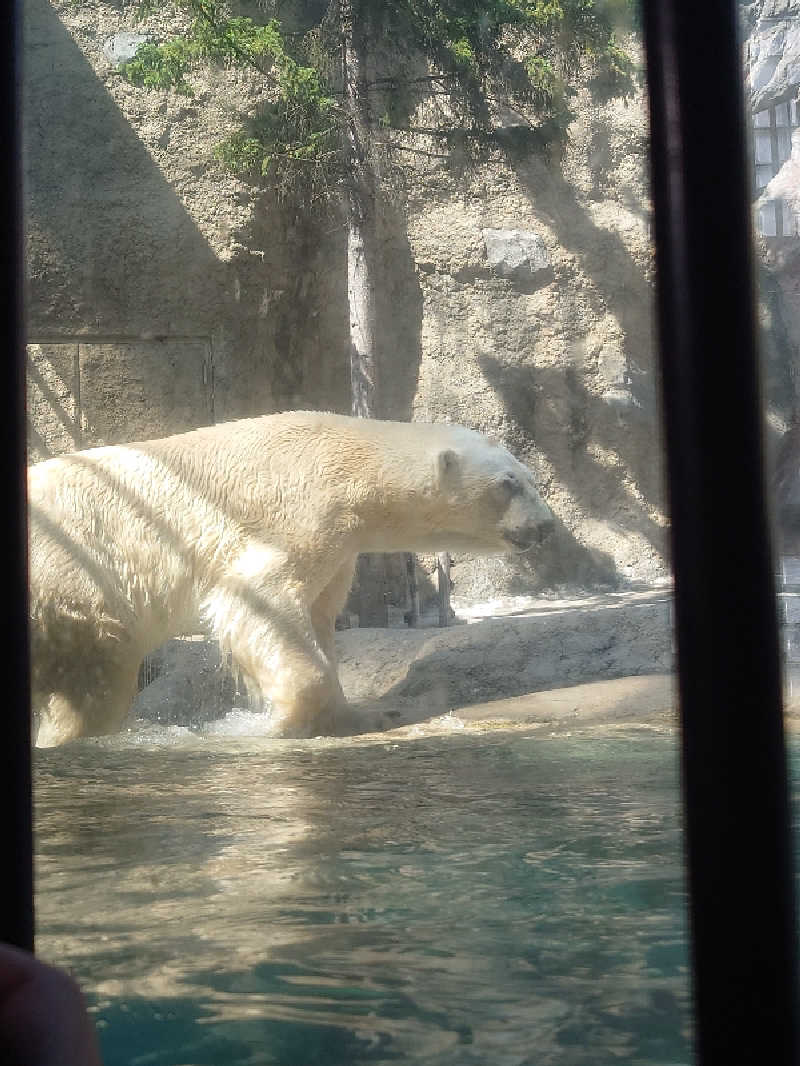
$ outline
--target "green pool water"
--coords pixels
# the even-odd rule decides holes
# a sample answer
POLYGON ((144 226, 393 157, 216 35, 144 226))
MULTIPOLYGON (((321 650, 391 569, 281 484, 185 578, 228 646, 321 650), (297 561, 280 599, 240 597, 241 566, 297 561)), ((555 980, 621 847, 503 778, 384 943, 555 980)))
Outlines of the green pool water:
POLYGON ((106 1066, 429 1064, 433 1066, 602 1066, 613 1062, 668 1066, 690 1062, 687 942, 674 737, 646 733, 562 739, 467 732, 403 741, 278 742, 184 735, 82 744, 36 754, 38 950, 72 969, 85 986, 99 1030, 106 1066))

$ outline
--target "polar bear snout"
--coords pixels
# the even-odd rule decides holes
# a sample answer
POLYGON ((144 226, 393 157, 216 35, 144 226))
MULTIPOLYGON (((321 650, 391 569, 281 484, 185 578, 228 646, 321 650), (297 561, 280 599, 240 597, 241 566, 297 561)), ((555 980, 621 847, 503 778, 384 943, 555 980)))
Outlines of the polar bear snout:
POLYGON ((528 551, 543 544, 553 533, 556 523, 554 514, 534 489, 533 491, 517 493, 500 522, 500 530, 505 541, 519 551, 528 551))
POLYGON ((530 520, 516 527, 503 530, 504 539, 520 551, 527 551, 540 546, 549 539, 555 527, 555 519, 551 516, 543 519, 530 520))

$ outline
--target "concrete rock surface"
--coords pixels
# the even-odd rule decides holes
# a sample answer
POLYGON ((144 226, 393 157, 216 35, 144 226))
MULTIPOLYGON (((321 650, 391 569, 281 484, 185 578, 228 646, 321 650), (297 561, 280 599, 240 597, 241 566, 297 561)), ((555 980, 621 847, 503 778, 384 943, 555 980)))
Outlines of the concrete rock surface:
MULTIPOLYGON (((485 706, 490 701, 521 699, 574 685, 649 675, 667 675, 672 669, 671 601, 665 588, 569 599, 506 598, 462 613, 461 623, 444 629, 352 629, 336 633, 340 679, 351 708, 342 725, 343 733, 388 729, 485 706)), ((173 725, 201 725, 226 714, 235 706, 247 706, 247 698, 220 665, 219 651, 211 642, 200 640, 172 640, 152 658, 157 677, 139 693, 131 717, 173 725)))

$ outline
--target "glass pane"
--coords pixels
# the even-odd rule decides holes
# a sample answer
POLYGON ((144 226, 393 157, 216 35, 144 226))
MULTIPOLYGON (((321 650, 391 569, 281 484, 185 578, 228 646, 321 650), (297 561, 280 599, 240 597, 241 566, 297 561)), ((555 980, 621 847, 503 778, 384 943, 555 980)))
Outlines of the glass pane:
POLYGON ((777 138, 778 160, 781 164, 788 159, 791 153, 791 147, 792 141, 789 129, 777 129, 777 138))
POLYGON ((775 201, 765 201, 759 205, 757 216, 758 222, 758 232, 762 235, 768 237, 773 237, 777 235, 777 214, 775 201))
MULTIPOLYGON (((688 958, 678 801, 671 593, 654 337, 647 113, 639 20, 627 4, 513 5, 435 4, 339 5, 114 3, 40 0, 26 5, 25 109, 29 415, 39 950, 82 981, 107 1063, 199 1064, 516 1063, 632 1063, 664 1066, 690 1062, 688 958)), ((776 171, 768 103, 758 126, 766 186, 776 171)), ((765 234, 790 229, 777 191, 761 208, 765 234)))
POLYGON ((772 179, 774 175, 774 169, 771 164, 763 166, 756 166, 756 179, 759 190, 766 187, 772 179))
MULTIPOLYGON (((785 705, 791 775, 792 803, 796 813, 798 772, 800 757, 796 730, 800 674, 800 495, 798 475, 798 378, 797 343, 800 336, 800 305, 798 301, 797 268, 800 239, 797 169, 800 143, 790 127, 797 127, 800 48, 796 33, 796 16, 784 8, 756 5, 745 45, 751 58, 771 52, 771 69, 760 70, 757 60, 745 68, 745 97, 755 128, 763 125, 763 115, 774 112, 777 129, 778 165, 765 187, 757 165, 754 206, 757 219, 755 251, 759 285, 758 295, 770 504, 774 518, 774 542, 778 606, 784 663, 785 705)), ((759 162, 757 146, 754 161, 759 162)))
POLYGON ((772 136, 770 132, 758 130, 755 134, 755 152, 756 162, 760 164, 771 164, 773 161, 772 144, 772 136))

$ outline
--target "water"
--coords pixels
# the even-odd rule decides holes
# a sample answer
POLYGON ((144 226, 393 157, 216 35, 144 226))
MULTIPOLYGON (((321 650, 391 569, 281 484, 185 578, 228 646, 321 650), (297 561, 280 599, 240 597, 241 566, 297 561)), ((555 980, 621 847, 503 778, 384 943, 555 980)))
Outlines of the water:
POLYGON ((644 732, 575 738, 464 732, 418 739, 285 742, 165 732, 159 736, 80 744, 36 754, 39 951, 72 969, 88 991, 107 1066, 358 1066, 363 1063, 433 1066, 601 1066, 620 1063, 672 1066, 690 1062, 687 948, 674 738, 644 732))

